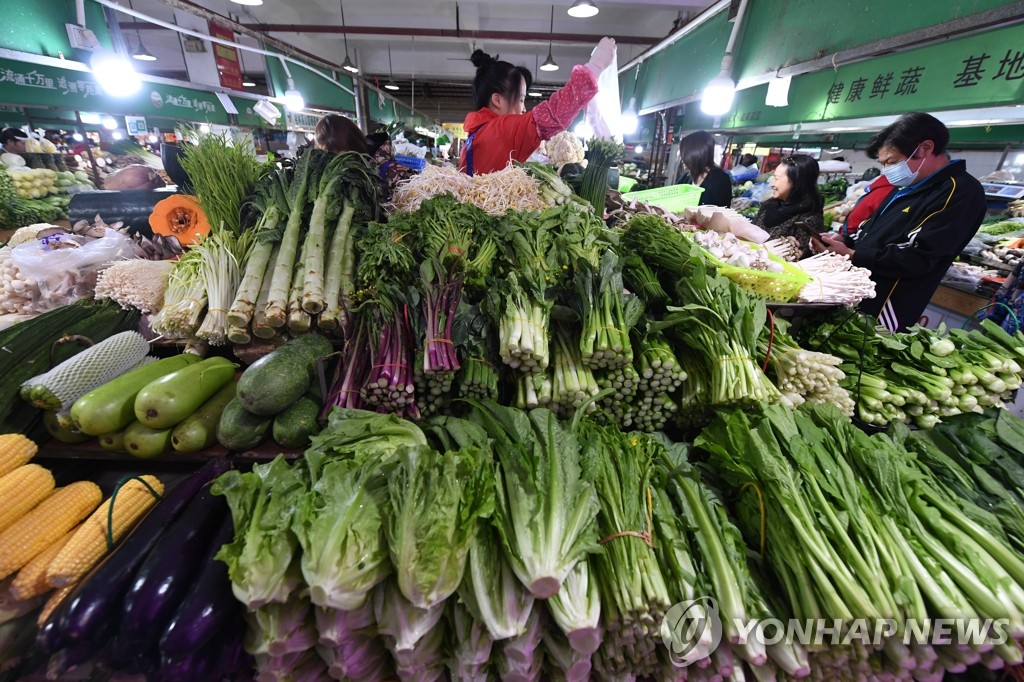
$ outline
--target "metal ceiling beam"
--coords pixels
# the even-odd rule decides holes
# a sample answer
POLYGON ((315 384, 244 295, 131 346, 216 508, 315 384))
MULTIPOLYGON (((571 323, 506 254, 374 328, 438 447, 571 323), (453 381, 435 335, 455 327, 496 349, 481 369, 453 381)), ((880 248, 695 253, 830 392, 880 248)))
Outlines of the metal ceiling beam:
MULTIPOLYGON (((384 27, 364 27, 311 24, 235 24, 210 11, 206 12, 217 17, 218 24, 224 22, 238 32, 253 37, 270 33, 293 33, 367 35, 433 37, 466 40, 504 40, 514 42, 558 42, 564 44, 594 45, 605 36, 585 34, 504 31, 384 27)), ((661 37, 627 36, 611 36, 621 45, 651 45, 660 41, 661 37)), ((144 22, 124 22, 119 24, 122 30, 146 30, 160 28, 144 22)), ((180 3, 193 4, 185 0, 162 0, 173 7, 180 3)))

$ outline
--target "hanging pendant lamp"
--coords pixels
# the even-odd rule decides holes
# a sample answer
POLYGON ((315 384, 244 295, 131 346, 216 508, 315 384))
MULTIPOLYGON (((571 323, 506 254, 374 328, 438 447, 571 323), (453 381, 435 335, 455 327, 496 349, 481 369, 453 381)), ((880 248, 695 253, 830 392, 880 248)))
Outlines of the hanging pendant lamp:
POLYGON ((343 69, 357 75, 360 71, 351 60, 349 54, 347 42, 347 34, 344 30, 346 26, 344 15, 343 0, 339 0, 343 30, 343 36, 345 47, 345 58, 341 65, 343 69))
POLYGON ((549 30, 549 51, 546 60, 539 68, 543 71, 557 71, 559 68, 558 64, 554 61, 552 54, 552 44, 551 37, 553 37, 553 20, 554 6, 552 6, 551 13, 551 20, 549 30))

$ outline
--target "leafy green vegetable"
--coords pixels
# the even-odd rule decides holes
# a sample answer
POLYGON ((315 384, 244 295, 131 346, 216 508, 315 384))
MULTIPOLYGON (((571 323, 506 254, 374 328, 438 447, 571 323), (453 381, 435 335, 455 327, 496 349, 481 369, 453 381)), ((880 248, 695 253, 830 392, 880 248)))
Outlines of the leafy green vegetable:
POLYGON ((301 566, 304 579, 309 587, 311 600, 317 606, 348 610, 359 608, 364 604, 370 591, 387 576, 391 569, 382 527, 382 509, 386 495, 385 479, 378 463, 368 460, 361 462, 343 459, 330 459, 323 464, 295 514, 293 527, 302 549, 301 566))
POLYGON ((429 609, 439 605, 456 591, 463 578, 465 564, 477 519, 490 517, 494 507, 493 474, 485 452, 472 448, 437 453, 427 448, 402 450, 397 465, 388 480, 389 505, 386 517, 385 533, 399 588, 406 599, 418 608, 429 609))
POLYGON ((289 466, 281 455, 269 463, 255 466, 249 474, 231 470, 217 479, 212 488, 213 494, 224 495, 231 510, 236 537, 217 554, 217 559, 226 562, 235 597, 251 609, 272 603, 287 604, 303 582, 296 554, 300 544, 292 529, 292 522, 297 504, 307 489, 300 468, 289 466))

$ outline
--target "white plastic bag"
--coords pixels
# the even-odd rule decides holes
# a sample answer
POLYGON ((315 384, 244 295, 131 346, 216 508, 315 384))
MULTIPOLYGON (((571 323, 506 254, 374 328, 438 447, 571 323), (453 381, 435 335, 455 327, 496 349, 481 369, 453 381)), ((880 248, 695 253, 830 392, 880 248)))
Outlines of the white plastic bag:
POLYGON ((586 107, 585 120, 593 132, 593 136, 599 138, 613 139, 617 142, 621 143, 623 139, 622 132, 618 79, 617 54, 609 66, 598 76, 598 92, 586 107))
POLYGON ((66 305, 79 298, 93 293, 98 272, 106 265, 114 261, 137 257, 134 243, 130 238, 116 230, 106 228, 103 238, 93 239, 67 233, 59 233, 43 239, 27 242, 11 249, 11 259, 23 277, 35 284, 33 307, 36 311, 41 312, 66 305))

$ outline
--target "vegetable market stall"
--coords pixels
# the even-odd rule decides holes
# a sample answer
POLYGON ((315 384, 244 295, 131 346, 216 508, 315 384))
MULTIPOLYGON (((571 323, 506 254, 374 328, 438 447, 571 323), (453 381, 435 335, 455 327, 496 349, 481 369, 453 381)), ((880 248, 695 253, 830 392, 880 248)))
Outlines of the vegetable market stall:
MULTIPOLYGON (((947 672, 1020 666, 1024 622, 1023 423, 998 407, 1021 384, 1024 338, 994 328, 883 334, 848 307, 871 293, 862 274, 842 258, 789 264, 774 249, 736 238, 747 227, 734 216, 668 215, 648 205, 616 203, 607 223, 603 160, 592 156, 582 200, 549 168, 532 164, 472 178, 433 167, 410 180, 387 203, 359 157, 307 152, 292 166, 264 166, 212 135, 185 151, 207 226, 174 263, 159 263, 161 302, 122 277, 110 296, 125 308, 82 300, 42 314, 2 339, 17 351, 0 391, 5 431, 26 431, 43 409, 53 437, 87 441, 68 456, 108 449, 138 456, 140 472, 191 474, 165 491, 144 520, 107 520, 108 542, 91 540, 92 574, 62 572, 65 532, 16 551, 0 525, 0 557, 6 557, 0 648, 15 669, 148 671, 165 679, 205 679, 252 670, 263 679, 653 679, 940 679, 947 672), (894 623, 888 636, 815 643, 744 638, 743 627, 790 618, 894 623), (720 645, 664 626, 676 604, 712 598, 724 625, 720 645), (925 618, 1005 619, 1007 638, 987 628, 970 644, 908 636, 925 618), (154 331, 189 345, 186 353, 146 359, 155 347, 132 335, 143 309, 154 331), (97 344, 50 360, 43 344, 84 326, 97 344), (772 304, 833 306, 796 328, 768 310, 772 304), (673 653, 691 643, 698 654, 685 670, 673 653), (871 437, 852 425, 853 416, 889 431, 871 437), (23 599, 22 587, 34 574, 37 593, 23 599), (295 455, 253 463, 283 450, 295 455)), ((45 485, 12 518, 11 534, 22 534, 48 499, 45 485)), ((40 476, 23 441, 1 475, 40 476)))

